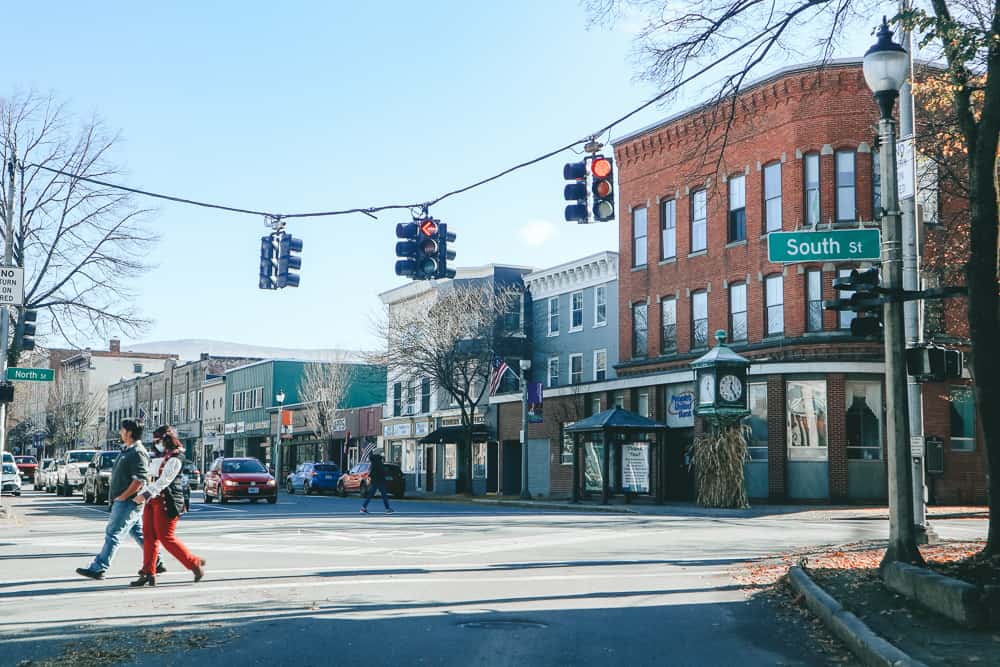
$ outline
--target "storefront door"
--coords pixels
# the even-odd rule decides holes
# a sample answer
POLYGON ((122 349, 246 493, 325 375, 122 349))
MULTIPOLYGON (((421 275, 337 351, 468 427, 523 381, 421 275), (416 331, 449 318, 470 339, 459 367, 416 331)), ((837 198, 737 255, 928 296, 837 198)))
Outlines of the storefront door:
POLYGON ((433 492, 434 486, 435 468, 434 445, 429 445, 424 448, 425 454, 425 464, 426 468, 425 475, 425 488, 428 493, 433 492))

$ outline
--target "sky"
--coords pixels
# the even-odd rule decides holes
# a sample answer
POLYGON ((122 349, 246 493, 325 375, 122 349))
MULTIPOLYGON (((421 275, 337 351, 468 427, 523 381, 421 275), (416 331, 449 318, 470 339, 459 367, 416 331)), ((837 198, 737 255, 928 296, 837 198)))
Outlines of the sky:
MULTIPOLYGON (((426 201, 585 136, 652 97, 658 90, 635 79, 637 68, 631 54, 634 24, 588 28, 586 10, 575 0, 512 0, 502 3, 433 1, 424 3, 264 2, 80 3, 17 3, 6 10, 5 51, 15 55, 0 77, 0 95, 21 88, 54 93, 82 118, 95 114, 122 134, 114 159, 126 167, 118 182, 134 187, 232 206, 289 213, 426 201)), ((160 202, 145 202, 157 208, 148 226, 162 238, 145 262, 152 268, 133 287, 142 295, 137 306, 154 324, 133 342, 195 338, 284 347, 370 349, 378 347, 370 322, 380 309, 378 294, 406 282, 394 274, 395 225, 411 218, 405 211, 288 221, 287 231, 304 241, 300 287, 266 292, 257 288, 260 237, 268 232, 263 218, 160 202)), ((617 250, 618 222, 581 225, 563 222, 562 164, 579 158, 570 151, 434 206, 430 212, 454 231, 457 266, 479 266, 493 262, 544 268, 604 250, 617 250)), ((615 137, 667 116, 672 109, 655 106, 612 132, 615 137)))

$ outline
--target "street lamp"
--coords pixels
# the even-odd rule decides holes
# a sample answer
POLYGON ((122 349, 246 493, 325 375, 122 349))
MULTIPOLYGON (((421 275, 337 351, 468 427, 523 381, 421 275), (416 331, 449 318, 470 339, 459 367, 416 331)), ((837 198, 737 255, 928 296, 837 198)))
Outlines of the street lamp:
POLYGON ((280 465, 281 461, 280 454, 281 433, 283 417, 283 405, 285 398, 285 392, 280 388, 275 397, 275 399, 278 405, 276 437, 273 449, 275 478, 275 482, 278 488, 281 489, 280 465))
POLYGON ((520 380, 522 387, 522 419, 521 442, 521 489, 520 498, 525 499, 530 499, 531 497, 528 487, 528 379, 528 373, 532 363, 530 359, 520 359, 519 366, 521 371, 520 380))
POLYGON ((864 77, 872 91, 880 110, 879 131, 881 180, 883 288, 890 297, 884 304, 884 335, 886 382, 886 413, 890 421, 887 431, 890 539, 882 564, 893 561, 918 562, 922 560, 916 545, 915 513, 911 499, 912 477, 908 417, 904 317, 902 302, 893 296, 902 289, 902 224, 898 201, 895 125, 893 110, 900 89, 906 80, 909 64, 909 56, 902 46, 892 41, 892 34, 884 17, 877 34, 877 42, 866 53, 863 60, 864 77))

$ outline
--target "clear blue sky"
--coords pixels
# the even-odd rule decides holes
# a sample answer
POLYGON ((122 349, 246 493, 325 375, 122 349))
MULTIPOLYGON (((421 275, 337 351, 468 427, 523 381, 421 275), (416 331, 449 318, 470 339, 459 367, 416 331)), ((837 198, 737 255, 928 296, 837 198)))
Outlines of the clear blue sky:
MULTIPOLYGON (((324 210, 426 200, 581 137, 654 95, 655 89, 635 83, 629 27, 586 30, 587 15, 576 0, 513 0, 504 3, 448 2, 128 3, 16 3, 5 12, 6 90, 31 87, 63 97, 81 115, 97 113, 123 134, 117 157, 126 167, 126 185, 243 207, 284 212, 324 210)), ((141 282, 141 310, 156 321, 143 339, 206 338, 295 347, 374 347, 369 321, 380 305, 376 294, 404 282, 393 274, 395 224, 409 219, 405 212, 290 221, 288 231, 305 239, 301 288, 267 292, 256 289, 259 239, 266 232, 263 219, 156 202, 159 211, 152 224, 163 238, 148 262, 156 266, 141 282)), ((457 233, 458 266, 498 262, 545 267, 605 249, 617 249, 617 222, 582 226, 562 222, 562 164, 575 156, 567 153, 436 206, 431 212, 457 233)), ((668 114, 656 107, 617 129, 616 136, 668 114)))

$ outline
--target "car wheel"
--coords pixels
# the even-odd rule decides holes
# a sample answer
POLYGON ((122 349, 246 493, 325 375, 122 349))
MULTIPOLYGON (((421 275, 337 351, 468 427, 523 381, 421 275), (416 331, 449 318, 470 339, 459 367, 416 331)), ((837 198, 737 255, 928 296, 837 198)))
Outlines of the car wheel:
POLYGON ((84 504, 93 504, 94 500, 93 500, 91 495, 90 495, 87 490, 85 486, 82 491, 82 495, 84 504))
POLYGON ((313 493, 310 487, 308 482, 303 482, 303 491, 304 495, 310 495, 313 493))
POLYGON ((346 491, 343 482, 338 482, 336 489, 336 494, 340 497, 346 497, 346 491))
POLYGON ((269 504, 275 504, 277 501, 277 497, 276 495, 272 497, 269 497, 267 500, 269 504))
POLYGON ((259 499, 257 498, 251 498, 250 501, 251 504, 255 504, 257 503, 259 499))
POLYGON ((228 503, 228 499, 224 496, 221 485, 220 486, 218 490, 218 499, 221 505, 222 504, 226 504, 228 503))
POLYGON ((286 482, 286 490, 290 495, 294 495, 294 486, 291 480, 290 480, 286 482))

